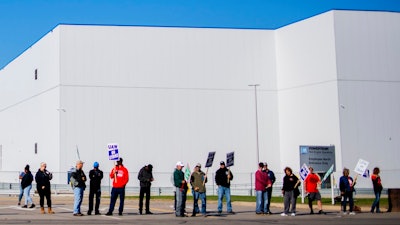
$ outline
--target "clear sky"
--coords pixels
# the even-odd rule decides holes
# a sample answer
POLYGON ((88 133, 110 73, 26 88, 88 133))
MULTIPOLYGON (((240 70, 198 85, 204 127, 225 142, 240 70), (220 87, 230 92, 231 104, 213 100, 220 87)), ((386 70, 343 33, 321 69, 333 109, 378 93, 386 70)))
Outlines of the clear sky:
POLYGON ((252 28, 263 29, 273 29, 334 9, 378 10, 400 12, 400 0, 0 0, 0 68, 4 67, 53 28, 61 23, 74 24, 101 24, 124 25, 165 26, 204 27, 252 28))

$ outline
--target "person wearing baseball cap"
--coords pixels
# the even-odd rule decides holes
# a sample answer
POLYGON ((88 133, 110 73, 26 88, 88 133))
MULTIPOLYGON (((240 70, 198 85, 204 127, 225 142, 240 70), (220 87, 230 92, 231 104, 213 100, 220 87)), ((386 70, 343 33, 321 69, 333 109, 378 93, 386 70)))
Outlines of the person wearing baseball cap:
POLYGON ((199 163, 198 162, 194 169, 194 171, 191 175, 190 182, 193 189, 192 192, 194 201, 193 204, 193 208, 192 217, 195 217, 198 212, 199 214, 200 210, 198 204, 198 200, 200 199, 202 204, 201 207, 201 211, 202 215, 206 217, 206 191, 205 184, 207 181, 207 176, 201 169, 201 164, 199 163))
POLYGON ((115 166, 111 171, 109 176, 112 181, 112 189, 111 193, 110 204, 108 212, 107 211, 106 216, 111 216, 113 213, 117 198, 120 197, 119 213, 118 213, 121 217, 123 214, 124 205, 125 193, 125 187, 129 180, 129 173, 126 167, 124 167, 122 163, 124 159, 120 158, 116 161, 116 164, 115 166))
POLYGON ((229 214, 233 214, 230 195, 230 182, 233 178, 233 175, 230 170, 226 168, 224 160, 220 162, 220 167, 216 172, 215 179, 216 183, 218 186, 218 214, 222 213, 223 204, 222 204, 224 195, 226 197, 227 211, 229 214))
POLYGON ((96 215, 101 215, 101 214, 99 210, 101 195, 101 181, 103 178, 103 173, 104 172, 99 169, 99 164, 98 162, 94 162, 93 167, 93 169, 89 171, 90 184, 89 199, 89 208, 87 214, 90 216, 93 210, 93 202, 94 196, 96 196, 95 207, 94 206, 95 214, 96 215))
POLYGON ((176 189, 176 198, 175 213, 176 217, 185 217, 186 193, 187 194, 188 187, 187 182, 186 182, 184 177, 184 173, 181 169, 185 166, 184 165, 180 160, 176 164, 176 168, 173 174, 174 180, 174 185, 176 189))
POLYGON ((83 198, 85 187, 86 189, 86 185, 85 183, 87 179, 85 174, 83 170, 82 170, 84 162, 80 160, 79 159, 76 163, 76 167, 75 171, 71 173, 71 179, 74 195, 74 204, 73 215, 76 216, 84 216, 81 212, 81 206, 83 198))

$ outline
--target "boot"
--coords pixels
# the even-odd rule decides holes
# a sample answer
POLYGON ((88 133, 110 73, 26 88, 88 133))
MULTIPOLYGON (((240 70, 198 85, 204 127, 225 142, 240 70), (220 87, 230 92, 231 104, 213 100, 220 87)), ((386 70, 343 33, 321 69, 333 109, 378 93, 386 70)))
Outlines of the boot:
POLYGON ((48 213, 50 214, 54 214, 54 210, 53 212, 51 207, 48 207, 48 213))
POLYGON ((41 214, 45 214, 45 212, 44 207, 41 207, 41 214))

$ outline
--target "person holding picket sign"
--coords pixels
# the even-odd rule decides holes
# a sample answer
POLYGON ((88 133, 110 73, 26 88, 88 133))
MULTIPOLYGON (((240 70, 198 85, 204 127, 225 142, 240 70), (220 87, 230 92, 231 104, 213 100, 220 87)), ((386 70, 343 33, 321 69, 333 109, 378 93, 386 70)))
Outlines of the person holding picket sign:
POLYGON ((343 171, 343 175, 340 179, 339 184, 340 189, 342 198, 342 206, 343 214, 347 214, 346 209, 347 201, 349 201, 349 207, 350 207, 349 211, 349 215, 355 215, 355 212, 353 212, 354 202, 353 197, 354 187, 356 183, 356 180, 353 180, 353 178, 349 176, 350 171, 348 168, 344 168, 343 171))
POLYGON ((226 197, 227 211, 230 214, 235 214, 232 210, 231 200, 230 189, 230 182, 233 178, 233 176, 230 170, 226 168, 224 160, 220 162, 220 167, 216 172, 215 179, 216 183, 218 186, 218 214, 222 213, 223 204, 222 204, 224 195, 226 197))
POLYGON ((129 180, 129 173, 126 167, 124 167, 122 158, 119 158, 116 162, 116 163, 115 167, 111 170, 110 175, 110 179, 112 179, 112 189, 111 193, 110 204, 108 212, 107 211, 106 216, 112 216, 113 214, 114 208, 118 197, 119 195, 120 202, 118 211, 118 215, 122 216, 123 214, 125 195, 125 187, 129 180))
POLYGON ((321 184, 321 180, 319 175, 315 173, 313 167, 309 167, 309 173, 304 181, 304 184, 306 191, 308 199, 308 203, 310 210, 310 214, 314 214, 314 212, 312 206, 312 202, 317 199, 317 203, 318 209, 319 209, 318 214, 325 214, 325 213, 322 209, 321 195, 317 187, 321 184))
POLYGON ((205 184, 207 181, 207 176, 201 169, 201 164, 197 163, 196 167, 194 168, 194 172, 191 174, 190 183, 192 187, 192 191, 194 203, 193 208, 192 217, 195 217, 197 213, 201 212, 200 211, 198 204, 198 201, 200 198, 201 202, 201 211, 202 215, 206 217, 206 189, 205 184))

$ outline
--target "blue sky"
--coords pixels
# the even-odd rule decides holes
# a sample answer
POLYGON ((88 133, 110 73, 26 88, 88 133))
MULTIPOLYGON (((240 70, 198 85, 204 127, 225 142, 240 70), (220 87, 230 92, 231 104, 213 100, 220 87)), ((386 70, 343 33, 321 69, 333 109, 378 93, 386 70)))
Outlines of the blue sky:
POLYGON ((0 0, 0 68, 4 67, 58 24, 62 23, 77 24, 102 24, 125 25, 163 26, 204 27, 252 28, 261 29, 274 29, 332 9, 376 10, 400 12, 400 0, 0 0))

